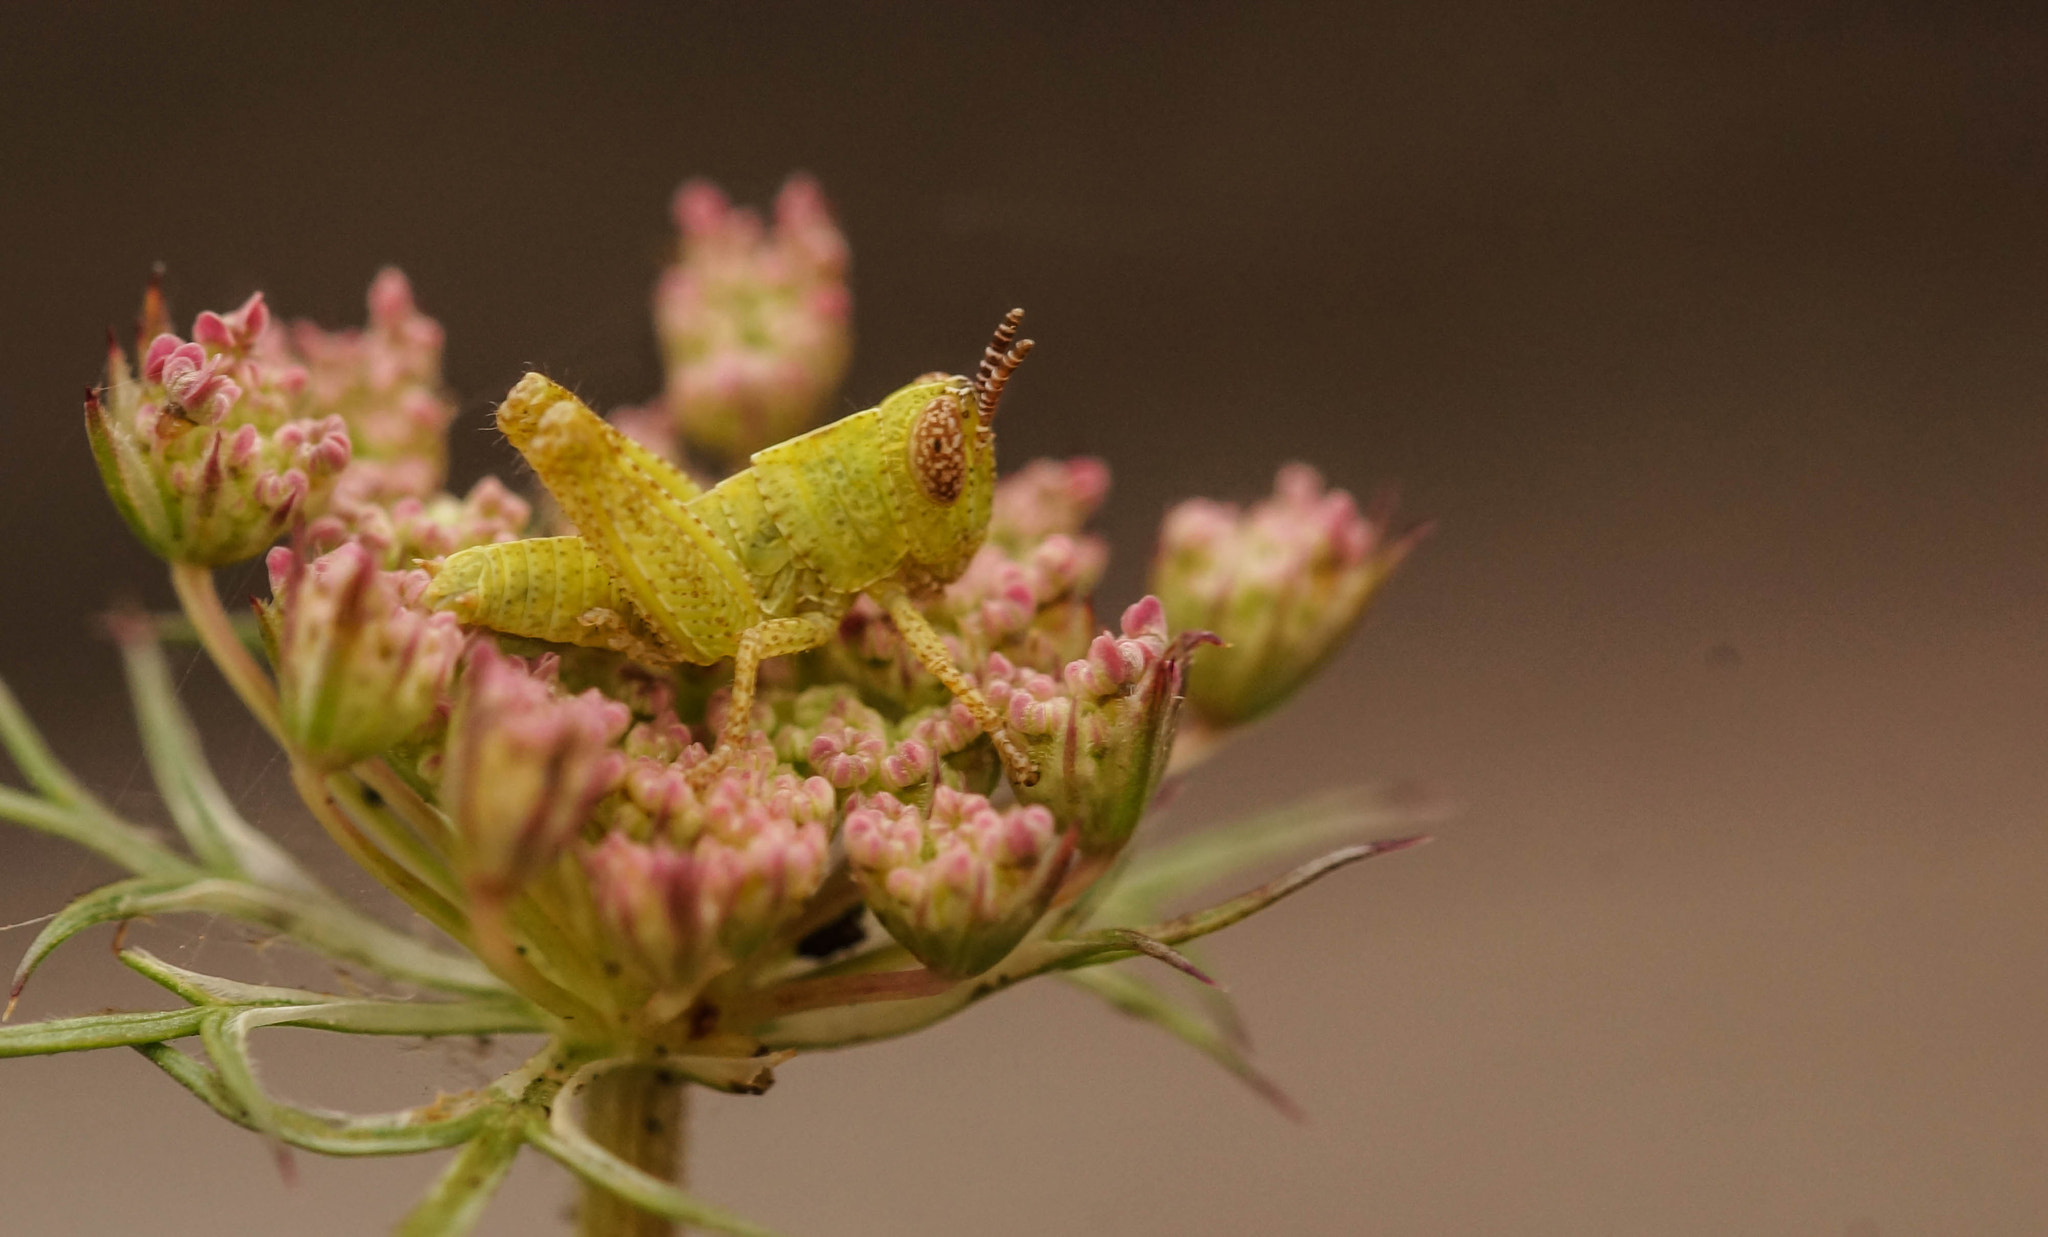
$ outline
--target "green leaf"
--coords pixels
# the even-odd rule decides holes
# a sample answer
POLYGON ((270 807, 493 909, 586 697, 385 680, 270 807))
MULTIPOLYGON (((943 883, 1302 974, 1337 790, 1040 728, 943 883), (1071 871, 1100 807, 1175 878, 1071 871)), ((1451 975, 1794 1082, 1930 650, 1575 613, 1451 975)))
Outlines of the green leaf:
POLYGON ((424 1199, 396 1226, 394 1237, 460 1237, 472 1230, 511 1166, 523 1142, 523 1128, 512 1120, 488 1121, 436 1181, 424 1199))
POLYGON ((194 725, 178 700, 166 660, 147 621, 115 623, 144 749, 154 778, 176 825, 202 863, 219 875, 241 875, 267 887, 330 899, 329 895, 280 847, 251 825, 236 810, 205 759, 194 725))
POLYGON ((197 1033, 208 1011, 197 1007, 179 1010, 103 1014, 0 1027, 0 1058, 50 1054, 122 1046, 179 1038, 197 1033))
POLYGON ((327 1000, 287 1019, 267 1017, 272 1011, 261 1011, 249 1026, 286 1025, 361 1035, 460 1036, 536 1033, 550 1029, 540 1013, 520 999, 508 997, 500 1000, 440 1002, 414 1002, 379 1000, 327 1000))
POLYGON ((1169 919, 1142 930, 1144 934, 1168 945, 1184 943, 1231 926, 1343 867, 1367 859, 1412 848, 1430 840, 1426 835, 1372 842, 1344 848, 1307 863, 1247 893, 1210 908, 1169 919))
POLYGON ((170 880, 138 878, 113 884, 80 898, 45 926, 18 968, 14 988, 17 995, 36 965, 63 940, 94 924, 149 915, 188 912, 219 914, 271 928, 326 956, 366 967, 393 979, 445 990, 483 995, 504 994, 506 988, 474 958, 443 953, 337 904, 227 879, 170 880))
POLYGON ((0 816, 87 847, 134 873, 166 873, 186 866, 185 862, 138 827, 120 819, 93 795, 58 761, 5 682, 0 680, 0 744, 38 795, 31 795, 12 788, 0 787, 0 816))
MULTIPOLYGON (((1150 952, 1129 934, 1108 931, 1072 938, 1029 941, 991 971, 936 995, 868 1004, 813 1009, 767 1021, 750 1033, 770 1048, 823 1049, 899 1036, 929 1026, 1010 985, 1053 970, 1090 967, 1150 952)), ((1138 933, 1155 945, 1178 945, 1232 925, 1349 863, 1408 848, 1427 839, 1416 837, 1350 847, 1304 865, 1241 896, 1204 910, 1139 929, 1138 933)))
POLYGON ((616 1059, 587 1064, 574 1075, 556 1098, 547 1121, 535 1114, 530 1117, 524 1132, 526 1140, 580 1177, 645 1210, 689 1225, 738 1237, 777 1237, 774 1232, 706 1203, 624 1161, 595 1141, 576 1121, 571 1110, 574 1099, 597 1074, 620 1063, 616 1059))
POLYGON ((190 864, 141 829, 92 807, 71 807, 0 785, 0 818, 64 839, 95 852, 128 871, 142 875, 160 876, 197 871, 190 864))
MULTIPOLYGON (((269 1114, 275 1128, 267 1132, 289 1145, 320 1154, 339 1156, 379 1156, 412 1154, 447 1147, 471 1138, 502 1106, 492 1098, 480 1097, 448 1104, 443 1103, 382 1114, 350 1115, 272 1104, 269 1114)), ((202 1062, 161 1042, 134 1045, 138 1052, 227 1119, 246 1128, 258 1130, 246 1109, 231 1095, 215 1071, 202 1062)))
POLYGON ((4 680, 0 680, 0 742, 22 775, 39 794, 60 807, 94 809, 104 814, 107 810, 57 759, 4 680))
POLYGON ((190 887, 186 878, 136 877, 101 887, 78 898, 55 914, 35 937, 19 963, 13 977, 5 1016, 10 1015, 28 980, 43 960, 55 949, 76 934, 98 924, 148 914, 156 901, 190 887))
POLYGON ((271 1026, 293 1026, 358 1033, 423 1035, 492 1033, 535 1029, 530 1017, 509 1016, 504 1005, 485 1007, 481 1002, 441 1005, 370 1001, 343 1001, 253 1009, 215 1008, 204 1011, 199 1031, 214 1068, 201 1076, 188 1057, 184 1063, 151 1057, 202 1099, 239 1124, 291 1144, 341 1154, 401 1154, 450 1145, 472 1137, 488 1112, 502 1104, 486 1092, 444 1113, 421 1109, 361 1118, 311 1112, 278 1102, 261 1086, 248 1040, 252 1031, 271 1026))
POLYGON ((1104 967, 1066 972, 1062 977, 1065 981, 1097 995, 1120 1012, 1156 1026, 1183 1041, 1230 1072, 1290 1119, 1301 1121, 1305 1115, 1290 1097, 1251 1062, 1231 1033, 1178 1004, 1152 986, 1121 969, 1104 967))
POLYGON ((139 947, 130 947, 120 951, 118 956, 125 965, 196 1005, 298 1005, 335 1000, 331 995, 305 990, 259 985, 208 975, 176 966, 139 947))
POLYGON ((1384 789, 1350 788, 1289 804, 1228 825, 1208 829, 1135 855, 1091 917, 1097 922, 1129 924, 1158 917, 1170 901, 1258 867, 1370 832, 1409 828, 1442 817, 1442 805, 1384 789))

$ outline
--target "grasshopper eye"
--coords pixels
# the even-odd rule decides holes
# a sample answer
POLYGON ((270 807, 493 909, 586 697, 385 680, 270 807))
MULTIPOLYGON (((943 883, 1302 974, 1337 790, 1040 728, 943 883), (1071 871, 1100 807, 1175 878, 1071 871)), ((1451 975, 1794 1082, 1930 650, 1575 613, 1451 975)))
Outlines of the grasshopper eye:
POLYGON ((949 505, 956 501, 964 489, 968 468, 966 441, 961 424, 961 404, 957 397, 949 393, 935 397, 921 411, 912 425, 908 446, 910 470, 920 490, 935 503, 949 505))

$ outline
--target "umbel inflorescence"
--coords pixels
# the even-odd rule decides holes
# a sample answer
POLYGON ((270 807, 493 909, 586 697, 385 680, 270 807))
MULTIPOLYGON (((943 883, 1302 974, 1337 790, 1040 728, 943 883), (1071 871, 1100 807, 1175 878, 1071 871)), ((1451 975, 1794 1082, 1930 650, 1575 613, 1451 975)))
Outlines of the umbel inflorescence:
POLYGON ((1167 515, 1149 594, 1103 629, 1089 603, 1109 550, 1086 526, 1110 485, 1099 460, 1039 460, 996 480, 997 410, 1027 351, 1014 311, 964 372, 921 375, 871 409, 803 434, 839 385, 850 349, 846 246, 814 185, 792 179, 768 224, 701 183, 677 194, 681 246, 654 299, 668 377, 658 401, 602 417, 543 375, 527 375, 498 406, 495 420, 546 489, 538 507, 491 477, 458 496, 446 490, 446 437, 457 410, 441 379, 442 332, 395 269, 371 284, 366 327, 338 332, 276 320, 261 295, 178 330, 152 285, 132 352, 112 343, 85 429, 110 497, 138 537, 169 564, 184 613, 111 619, 177 844, 119 817, 64 770, 1 688, 0 733, 28 787, 0 789, 0 815, 84 844, 130 873, 51 918, 16 970, 13 997, 51 949, 92 924, 187 911, 242 918, 350 968, 347 995, 255 985, 190 972, 133 947, 120 956, 185 1002, 170 1010, 96 1015, 0 1028, 0 1056, 128 1045, 227 1117, 283 1145, 342 1155, 462 1149, 400 1232, 467 1232, 519 1148, 532 1145, 584 1178, 583 1233, 657 1233, 675 1220, 733 1234, 762 1232, 672 1185, 684 1084, 758 1094, 791 1055, 915 1032, 1027 977, 1057 975, 1188 1041, 1273 1098, 1217 1001, 1184 1005, 1157 976, 1107 964, 1141 956, 1210 982, 1182 948, 1346 864, 1416 839, 1355 843, 1209 908, 1168 915, 1185 894, 1383 820, 1357 799, 1319 800, 1133 855, 1128 847, 1164 784, 1295 691, 1337 646, 1416 539, 1297 464, 1249 511, 1196 499, 1167 515), (248 1048, 252 1031, 282 1024, 366 1035, 541 1034, 546 1048, 494 1084, 414 1110, 363 1116, 296 1108, 264 1089, 248 1048), (329 837, 434 930, 392 928, 335 897, 239 813, 205 766, 159 644, 171 630, 197 640, 286 755, 294 785, 329 837), (267 554, 270 594, 239 620, 223 607, 209 570, 267 554))

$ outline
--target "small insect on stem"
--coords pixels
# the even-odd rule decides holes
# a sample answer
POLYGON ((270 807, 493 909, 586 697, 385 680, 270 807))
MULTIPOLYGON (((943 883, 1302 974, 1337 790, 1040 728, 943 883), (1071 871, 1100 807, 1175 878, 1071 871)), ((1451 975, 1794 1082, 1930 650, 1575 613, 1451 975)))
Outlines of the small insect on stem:
POLYGON ((707 490, 609 425, 563 387, 534 372, 523 377, 496 411, 498 426, 531 464, 580 535, 490 545, 457 552, 441 564, 424 600, 473 624, 509 634, 617 650, 651 664, 735 662, 730 702, 715 750, 689 774, 701 788, 748 740, 758 667, 767 658, 799 653, 828 642, 853 599, 865 593, 884 609, 917 660, 965 706, 994 743, 1012 780, 1028 787, 1038 773, 995 709, 951 657, 916 602, 959 577, 986 537, 995 475, 994 417, 1004 389, 1033 345, 1017 338, 1024 313, 1019 308, 1004 316, 972 377, 927 373, 870 408, 753 454, 750 466, 707 490))

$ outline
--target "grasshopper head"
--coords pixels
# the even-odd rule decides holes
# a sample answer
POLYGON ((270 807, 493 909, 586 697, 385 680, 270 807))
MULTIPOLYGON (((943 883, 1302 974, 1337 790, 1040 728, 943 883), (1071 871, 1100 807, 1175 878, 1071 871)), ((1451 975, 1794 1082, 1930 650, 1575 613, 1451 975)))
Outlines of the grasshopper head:
POLYGON ((938 586, 958 577, 981 544, 988 526, 995 475, 994 415, 1005 384, 1033 344, 1015 339, 1023 311, 1012 310, 998 327, 974 378, 929 373, 888 397, 881 406, 884 446, 895 481, 898 510, 904 522, 911 576, 938 586))

